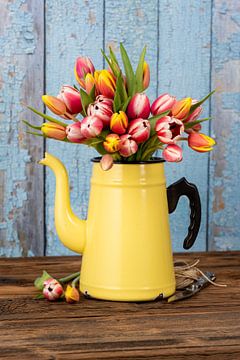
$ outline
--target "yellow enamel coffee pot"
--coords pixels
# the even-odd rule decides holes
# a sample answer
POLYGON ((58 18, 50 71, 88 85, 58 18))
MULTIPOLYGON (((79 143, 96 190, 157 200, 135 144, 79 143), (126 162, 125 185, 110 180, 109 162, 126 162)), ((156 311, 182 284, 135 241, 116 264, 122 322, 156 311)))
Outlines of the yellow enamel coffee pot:
POLYGON ((55 222, 57 233, 63 244, 68 248, 78 253, 83 254, 80 281, 80 291, 86 296, 100 299, 120 301, 146 301, 171 296, 175 291, 175 281, 170 234, 168 214, 174 211, 180 196, 185 195, 189 198, 191 211, 188 234, 184 242, 184 248, 188 250, 193 244, 199 231, 201 216, 201 208, 199 195, 196 186, 188 183, 184 177, 166 189, 166 183, 164 173, 164 160, 156 158, 149 162, 135 163, 116 163, 109 171, 103 171, 100 165, 100 158, 93 159, 93 166, 88 214, 87 221, 81 220, 71 211, 68 178, 65 166, 55 157, 47 153, 40 163, 49 166, 54 172, 56 177, 55 222))

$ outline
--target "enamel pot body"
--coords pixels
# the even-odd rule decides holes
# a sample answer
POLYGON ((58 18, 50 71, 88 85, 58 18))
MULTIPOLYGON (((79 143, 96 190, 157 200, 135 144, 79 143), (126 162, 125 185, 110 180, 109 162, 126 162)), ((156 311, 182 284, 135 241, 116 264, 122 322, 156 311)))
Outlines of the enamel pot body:
POLYGON ((191 210, 189 231, 184 243, 184 248, 190 248, 195 240, 200 226, 201 210, 199 195, 196 186, 188 183, 185 178, 180 180, 166 189, 166 182, 164 174, 164 162, 160 160, 144 163, 116 163, 109 171, 103 171, 98 160, 94 160, 92 173, 88 215, 86 226, 86 240, 83 253, 80 282, 80 291, 87 296, 100 299, 120 301, 146 301, 171 296, 175 291, 175 280, 169 223, 169 213, 175 210, 179 197, 184 194, 189 197, 191 210))

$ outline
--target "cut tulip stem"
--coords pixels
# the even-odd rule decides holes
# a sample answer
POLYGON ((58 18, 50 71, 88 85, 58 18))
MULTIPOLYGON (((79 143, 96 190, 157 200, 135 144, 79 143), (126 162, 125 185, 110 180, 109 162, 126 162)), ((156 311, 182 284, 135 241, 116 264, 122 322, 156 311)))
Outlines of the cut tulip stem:
POLYGON ((76 287, 77 283, 79 282, 80 276, 79 274, 72 282, 72 287, 76 287))
POLYGON ((80 273, 81 272, 78 272, 71 274, 63 278, 59 279, 60 284, 61 283, 65 283, 71 281, 71 280, 77 278, 75 277, 79 277, 80 273))

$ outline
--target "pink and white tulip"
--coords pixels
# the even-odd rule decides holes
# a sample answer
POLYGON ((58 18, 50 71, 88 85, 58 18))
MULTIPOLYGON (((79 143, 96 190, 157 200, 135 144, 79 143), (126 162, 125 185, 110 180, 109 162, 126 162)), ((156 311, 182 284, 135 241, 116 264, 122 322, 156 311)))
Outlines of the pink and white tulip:
POLYGON ((90 58, 88 57, 78 57, 76 60, 74 71, 76 79, 81 86, 85 89, 85 75, 89 73, 93 75, 95 70, 94 66, 90 58))
POLYGON ((139 118, 147 119, 149 117, 150 111, 150 102, 147 96, 143 93, 136 93, 131 100, 128 106, 127 110, 127 114, 130 119, 134 119, 139 118))
POLYGON ((58 98, 59 99, 63 101, 67 108, 68 112, 74 115, 75 113, 75 115, 81 112, 82 110, 82 105, 79 91, 74 88, 74 87, 67 85, 63 85, 61 88, 59 95, 57 96, 58 98))
POLYGON ((170 116, 164 116, 156 122, 155 130, 157 134, 159 141, 165 144, 173 144, 180 139, 181 135, 184 131, 184 127, 183 122, 175 118, 171 118, 170 116))
POLYGON ((82 135, 86 138, 92 138, 98 136, 101 132, 103 128, 103 123, 98 117, 94 116, 88 116, 84 118, 81 123, 81 131, 82 135))
POLYGON ((94 115, 98 117, 103 123, 104 127, 105 127, 109 126, 111 117, 113 114, 112 105, 113 107, 113 102, 112 100, 100 95, 100 96, 97 97, 95 102, 94 103, 89 105, 88 108, 87 112, 88 116, 92 116, 94 115))
POLYGON ((140 118, 133 120, 130 123, 128 130, 128 134, 131 135, 131 138, 136 141, 137 144, 141 143, 145 141, 149 138, 150 134, 150 123, 148 120, 140 118))
POLYGON ((162 153, 164 159, 169 162, 180 162, 182 159, 182 148, 175 144, 171 144, 166 146, 162 153))
POLYGON ((120 146, 119 153, 124 157, 128 157, 136 153, 138 149, 138 145, 137 145, 136 141, 133 140, 129 134, 125 134, 120 137, 120 146))
POLYGON ((81 129, 81 122, 79 121, 77 122, 76 122, 67 126, 66 130, 67 138, 70 142, 77 143, 82 143, 85 138, 82 134, 81 129))
POLYGON ((63 295, 64 291, 61 285, 56 279, 50 278, 46 280, 43 285, 43 294, 46 299, 50 301, 54 301, 58 299, 63 295))
POLYGON ((106 171, 112 168, 113 164, 113 159, 111 155, 110 154, 106 154, 102 156, 100 163, 102 170, 106 171))
POLYGON ((176 98, 167 93, 161 95, 152 103, 151 108, 151 112, 154 116, 167 111, 170 111, 175 103, 176 103, 176 98))

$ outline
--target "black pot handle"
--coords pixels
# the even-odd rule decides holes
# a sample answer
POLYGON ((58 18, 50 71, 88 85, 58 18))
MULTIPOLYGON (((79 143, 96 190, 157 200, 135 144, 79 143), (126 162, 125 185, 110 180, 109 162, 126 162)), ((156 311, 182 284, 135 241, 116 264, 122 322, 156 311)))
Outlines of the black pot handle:
POLYGON ((188 197, 191 212, 190 215, 190 224, 188 229, 188 233, 183 243, 183 249, 190 249, 193 245, 195 241, 199 231, 201 220, 201 203, 198 190, 194 184, 190 183, 183 177, 179 180, 171 185, 167 189, 167 195, 169 212, 170 214, 175 211, 180 197, 184 195, 188 197))

